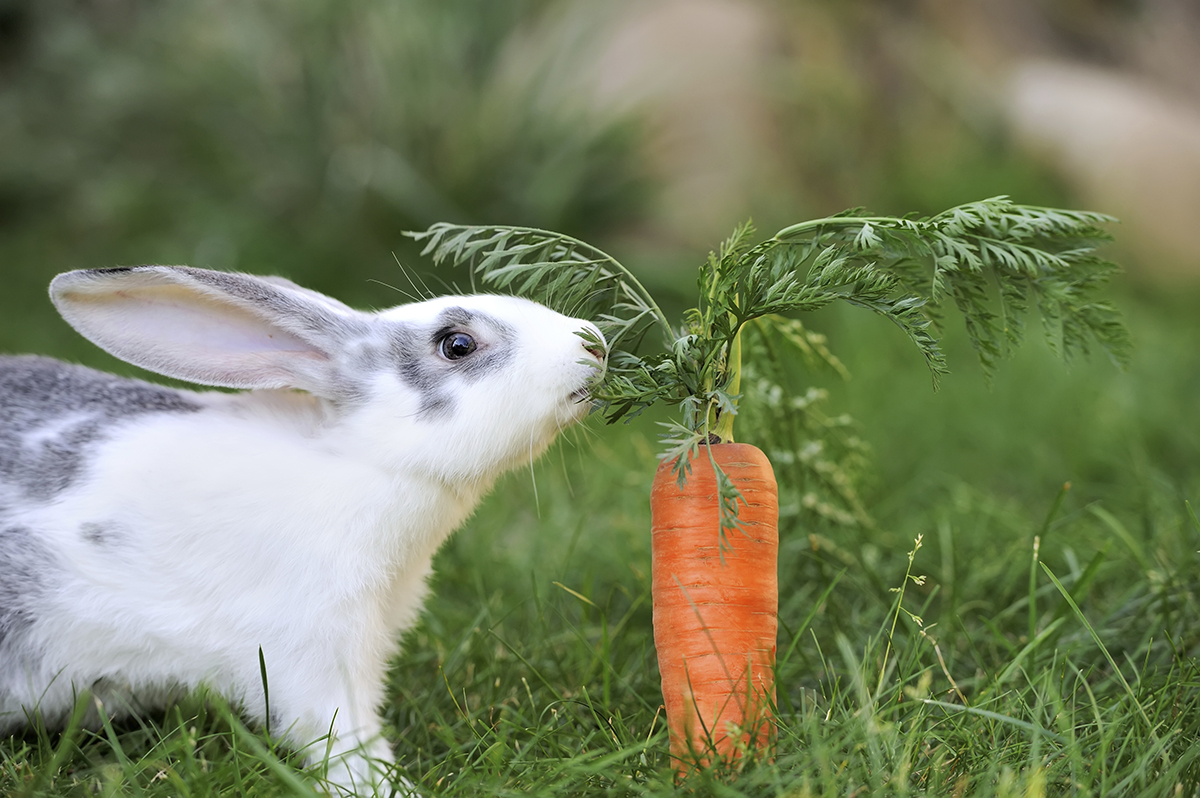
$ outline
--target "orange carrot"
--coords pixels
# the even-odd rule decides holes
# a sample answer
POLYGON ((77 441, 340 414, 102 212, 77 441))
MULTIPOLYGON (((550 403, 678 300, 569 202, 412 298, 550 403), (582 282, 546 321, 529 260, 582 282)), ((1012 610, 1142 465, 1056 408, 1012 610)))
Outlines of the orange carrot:
POLYGON ((778 501, 774 473, 763 451, 745 443, 712 444, 711 456, 746 499, 738 508, 739 528, 726 530, 722 549, 717 481, 708 453, 702 446, 683 487, 679 486, 670 461, 658 468, 651 492, 653 623, 673 758, 680 776, 714 757, 729 763, 746 751, 768 746, 771 729, 770 705, 775 698, 774 675, 778 597, 777 561, 778 541, 778 501))

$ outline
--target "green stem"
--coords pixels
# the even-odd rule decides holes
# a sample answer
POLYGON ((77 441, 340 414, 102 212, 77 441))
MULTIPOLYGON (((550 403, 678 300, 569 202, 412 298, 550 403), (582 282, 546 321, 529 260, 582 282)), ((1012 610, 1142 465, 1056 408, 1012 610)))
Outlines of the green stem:
MULTIPOLYGON (((730 376, 727 390, 731 396, 736 397, 740 390, 741 356, 742 352, 741 339, 741 332, 739 328, 730 346, 726 370, 730 376)), ((725 412, 716 418, 716 423, 711 430, 724 442, 729 443, 734 442, 733 431, 733 426, 736 416, 734 412, 725 412)))
POLYGON ((844 227, 859 226, 865 223, 873 223, 877 224, 894 223, 898 220, 894 217, 861 217, 846 216, 842 217, 830 217, 798 223, 785 228, 776 233, 773 238, 777 240, 781 240, 802 235, 820 227, 829 226, 844 227))

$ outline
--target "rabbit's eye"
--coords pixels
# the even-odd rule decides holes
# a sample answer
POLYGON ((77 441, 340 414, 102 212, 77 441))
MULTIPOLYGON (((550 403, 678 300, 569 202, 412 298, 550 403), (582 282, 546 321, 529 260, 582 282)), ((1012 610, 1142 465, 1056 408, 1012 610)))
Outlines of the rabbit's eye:
POLYGON ((467 356, 476 350, 477 345, 473 337, 465 333, 458 332, 449 334, 440 343, 441 354, 448 360, 457 360, 467 356))

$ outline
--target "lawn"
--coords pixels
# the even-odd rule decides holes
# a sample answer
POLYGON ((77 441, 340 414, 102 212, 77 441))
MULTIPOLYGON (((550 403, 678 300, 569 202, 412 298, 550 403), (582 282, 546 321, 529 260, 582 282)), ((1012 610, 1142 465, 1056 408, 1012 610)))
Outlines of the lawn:
MULTIPOLYGON (((873 448, 862 496, 871 519, 848 526, 800 510, 781 524, 778 741, 772 758, 676 787, 668 757, 651 632, 647 491, 659 446, 654 417, 611 428, 592 418, 530 469, 510 475, 438 556, 433 599, 396 659, 385 718, 407 776, 430 795, 1044 795, 1195 795, 1200 789, 1200 613, 1196 579, 1200 527, 1186 505, 1197 487, 1196 430, 1186 412, 1200 372, 1200 329, 1187 297, 1118 292, 1138 347, 1127 372, 1096 356, 1066 369, 1034 341, 986 385, 964 341, 949 337, 952 374, 935 394, 923 366, 893 328, 847 308, 816 318, 854 375, 845 382, 822 377, 829 412, 852 411, 855 432, 873 448)), ((31 732, 0 742, 0 795, 307 795, 313 787, 261 729, 247 729, 219 702, 195 697, 166 713, 94 731, 31 732)))

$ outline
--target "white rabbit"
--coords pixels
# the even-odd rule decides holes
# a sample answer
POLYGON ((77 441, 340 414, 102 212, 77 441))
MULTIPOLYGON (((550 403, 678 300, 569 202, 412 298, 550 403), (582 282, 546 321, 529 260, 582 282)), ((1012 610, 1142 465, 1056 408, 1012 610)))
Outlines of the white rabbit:
POLYGON ((143 266, 64 273, 51 282, 51 299, 68 322, 103 350, 157 373, 205 385, 250 389, 241 393, 187 391, 121 378, 39 357, 0 357, 0 730, 19 727, 33 710, 55 724, 70 714, 76 692, 91 690, 111 714, 161 704, 180 692, 205 683, 301 748, 332 731, 331 782, 344 788, 373 784, 393 757, 378 720, 388 659, 421 610, 433 555, 449 534, 467 518, 501 473, 540 454, 560 430, 588 412, 588 386, 605 364, 597 328, 523 299, 491 295, 444 297, 368 314, 284 280, 179 267, 143 266), (259 648, 267 665, 271 719, 265 718, 259 648))

